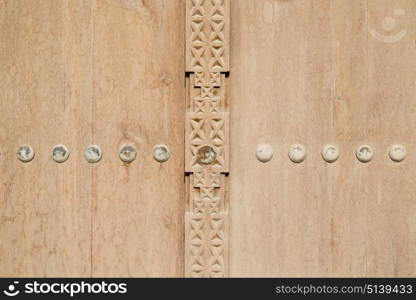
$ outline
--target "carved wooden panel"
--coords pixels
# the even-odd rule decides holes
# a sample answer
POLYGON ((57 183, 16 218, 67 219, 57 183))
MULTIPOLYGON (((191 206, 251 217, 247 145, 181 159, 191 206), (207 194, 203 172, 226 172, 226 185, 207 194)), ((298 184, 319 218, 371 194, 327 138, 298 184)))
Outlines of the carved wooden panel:
POLYGON ((187 0, 187 12, 186 28, 187 36, 186 52, 187 90, 187 102, 185 142, 185 171, 187 175, 187 209, 185 219, 185 252, 186 277, 225 277, 228 273, 228 206, 226 194, 227 175, 229 171, 228 158, 229 147, 227 89, 227 73, 229 69, 229 0, 187 0))

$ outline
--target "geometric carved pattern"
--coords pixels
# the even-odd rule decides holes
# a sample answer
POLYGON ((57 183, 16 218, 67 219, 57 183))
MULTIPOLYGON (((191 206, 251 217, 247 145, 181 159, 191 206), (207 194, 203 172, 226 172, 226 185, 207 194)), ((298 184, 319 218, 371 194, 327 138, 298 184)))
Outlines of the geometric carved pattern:
POLYGON ((187 142, 186 144, 189 149, 187 152, 189 158, 186 162, 186 172, 198 172, 204 169, 206 167, 199 161, 198 154, 202 147, 209 146, 213 149, 216 155, 216 159, 211 166, 212 169, 217 172, 227 172, 226 159, 227 140, 226 137, 226 125, 228 122, 228 114, 224 113, 188 113, 186 123, 189 128, 187 128, 187 142))
POLYGON ((186 275, 190 277, 225 277, 227 270, 226 266, 228 247, 228 214, 225 207, 223 183, 224 175, 214 172, 209 174, 208 181, 217 183, 211 185, 202 183, 197 180, 198 175, 192 174, 188 177, 191 185, 189 195, 190 201, 189 206, 189 210, 186 214, 185 220, 186 224, 186 266, 187 270, 186 275), (196 188, 197 184, 201 187, 196 188))
POLYGON ((198 155, 202 147, 210 147, 214 150, 216 157, 214 163, 209 166, 214 172, 229 173, 228 158, 228 151, 229 139, 228 129, 229 115, 227 111, 226 84, 226 78, 224 74, 220 74, 218 87, 202 87, 195 86, 196 76, 190 73, 187 83, 187 104, 186 123, 185 160, 185 172, 189 173, 194 172, 199 172, 208 166, 202 165, 198 155))
POLYGON ((199 76, 215 76, 220 72, 229 72, 229 66, 229 4, 229 0, 191 0, 187 2, 187 17, 186 34, 187 38, 186 53, 186 71, 189 72, 199 73, 199 76))
POLYGON ((186 70, 189 75, 187 79, 187 97, 185 159, 185 168, 187 183, 187 209, 185 217, 185 249, 186 277, 223 277, 228 275, 228 206, 226 197, 227 177, 229 170, 228 160, 229 150, 227 80, 226 74, 229 70, 229 0, 187 0, 186 5, 187 14, 186 19, 186 70), (205 161, 206 155, 212 160, 205 161), (205 149, 209 149, 208 154, 204 154, 205 149))

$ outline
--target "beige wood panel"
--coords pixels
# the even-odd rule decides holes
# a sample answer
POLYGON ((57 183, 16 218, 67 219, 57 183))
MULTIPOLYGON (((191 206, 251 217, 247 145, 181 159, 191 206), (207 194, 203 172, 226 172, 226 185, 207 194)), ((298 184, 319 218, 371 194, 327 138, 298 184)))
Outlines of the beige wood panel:
POLYGON ((96 1, 93 14, 94 38, 94 73, 93 141, 102 147, 104 159, 92 167, 94 180, 92 189, 93 199, 93 235, 92 252, 94 276, 182 276, 184 259, 183 238, 184 223, 183 218, 185 201, 183 172, 184 134, 184 38, 185 7, 184 1, 96 1), (118 148, 125 143, 131 143, 137 148, 138 158, 130 164, 122 163, 118 157, 118 148), (161 164, 152 159, 152 149, 155 144, 167 144, 172 152, 170 160, 161 164))
POLYGON ((0 276, 88 276, 90 272, 90 217, 91 205, 89 188, 90 174, 87 167, 81 163, 83 159, 79 148, 90 142, 91 95, 90 14, 88 1, 7 1, 1 0, 0 5, 0 153, 1 186, 0 201, 0 276), (50 156, 51 146, 64 142, 72 152, 68 161, 63 164, 54 163, 50 156), (25 164, 16 159, 16 150, 22 144, 30 144, 36 151, 35 160, 25 164))
POLYGON ((368 51, 368 134, 375 143, 378 150, 377 158, 369 170, 369 188, 367 200, 367 222, 368 226, 366 267, 368 276, 416 276, 416 263, 414 255, 416 251, 416 222, 415 218, 416 208, 416 174, 415 165, 416 155, 415 151, 416 147, 416 104, 415 100, 416 88, 416 49, 415 45, 416 23, 416 2, 411 0, 386 1, 379 1, 369 0, 368 5, 368 24, 369 28, 368 51), (391 162, 387 156, 387 148, 393 143, 399 143, 406 146, 408 153, 406 160, 399 164, 391 162))
MULTIPOLYGON (((415 28, 415 1, 328 1, 324 0, 304 1, 242 0, 231 2, 231 74, 230 79, 231 119, 230 205, 231 213, 230 268, 232 276, 405 276, 414 275, 415 230, 414 217, 415 171, 412 167, 416 154, 411 152, 414 147, 414 122, 415 56, 413 36, 415 28), (306 161, 300 164, 290 162, 287 155, 289 145, 295 142, 304 143, 308 151, 306 161), (324 163, 320 155, 321 147, 327 143, 334 143, 341 148, 341 157, 333 164, 324 163), (394 143, 403 143, 408 149, 408 156, 403 163, 394 163, 387 157, 387 148, 394 143), (276 149, 273 160, 265 164, 256 161, 254 150, 259 143, 269 143, 276 149), (367 164, 357 162, 354 151, 362 143, 367 143, 375 148, 375 160, 367 164), (406 35, 398 42, 388 43, 374 39, 372 32, 373 28, 388 36, 406 29, 406 35), (389 31, 382 27, 384 18, 391 15, 397 20, 396 27, 389 31), (393 15, 396 9, 404 9, 405 15, 393 15)), ((389 18, 384 26, 393 24, 389 18)))
POLYGON ((331 187, 326 206, 322 211, 326 217, 322 222, 326 229, 321 238, 326 242, 324 255, 321 259, 327 263, 328 268, 322 272, 322 276, 366 276, 366 255, 367 251, 366 242, 367 234, 366 205, 368 193, 369 166, 374 163, 364 164, 356 160, 355 151, 362 144, 368 144, 374 147, 373 141, 368 137, 367 124, 368 101, 367 72, 368 63, 367 54, 368 35, 367 12, 367 1, 355 1, 353 6, 350 1, 338 1, 333 3, 331 24, 333 29, 331 38, 333 53, 331 57, 332 64, 331 71, 331 95, 333 111, 333 122, 331 128, 330 142, 336 143, 340 147, 341 155, 339 160, 335 164, 326 164, 327 172, 326 184, 331 187))
POLYGON ((328 192, 323 186, 325 182, 325 167, 319 160, 319 154, 311 149, 317 149, 328 132, 331 119, 320 117, 324 115, 331 116, 330 95, 330 63, 331 45, 327 38, 330 34, 329 22, 330 2, 296 1, 233 1, 231 11, 231 74, 230 78, 231 116, 231 143, 230 190, 231 225, 230 267, 232 276, 263 276, 304 274, 308 276, 322 267, 319 260, 321 239, 320 232, 320 210, 328 192), (308 151, 308 158, 303 164, 293 164, 286 153, 291 143, 304 143, 308 151), (270 143, 276 151, 273 160, 266 164, 259 163, 254 155, 257 144, 270 143))

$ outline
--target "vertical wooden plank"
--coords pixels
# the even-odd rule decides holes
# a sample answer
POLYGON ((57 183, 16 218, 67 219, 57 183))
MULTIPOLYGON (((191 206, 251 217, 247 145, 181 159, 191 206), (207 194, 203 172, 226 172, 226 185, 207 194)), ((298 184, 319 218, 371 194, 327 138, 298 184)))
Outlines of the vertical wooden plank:
POLYGON ((93 142, 101 146, 104 158, 95 165, 91 165, 94 180, 92 189, 93 201, 93 231, 92 254, 93 276, 182 276, 184 271, 183 241, 184 181, 183 175, 184 89, 184 1, 159 0, 155 1, 104 1, 95 1, 93 18, 94 72, 93 142), (118 149, 125 142, 135 146, 138 152, 137 159, 130 164, 121 162, 118 156, 118 149), (154 144, 166 144, 170 147, 171 157, 166 163, 158 163, 151 157, 154 144))
POLYGON ((414 276, 416 269, 416 260, 414 256, 416 249, 416 221, 414 217, 416 209, 415 197, 416 189, 416 172, 414 167, 416 156, 414 149, 416 145, 415 133, 416 123, 415 102, 416 84, 416 53, 414 36, 416 32, 416 2, 411 0, 385 1, 368 0, 368 88, 369 92, 368 101, 369 108, 367 112, 369 138, 374 141, 377 148, 376 158, 369 168, 369 175, 367 183, 371 189, 367 199, 367 221, 368 225, 367 234, 367 276, 414 276), (388 156, 388 148, 395 143, 403 144, 408 149, 408 155, 402 163, 393 163, 388 156))
POLYGON ((230 19, 229 0, 186 0, 186 71, 190 73, 186 82, 187 95, 185 137, 185 171, 187 175, 187 203, 185 217, 185 276, 190 277, 227 277, 229 273, 228 247, 229 243, 229 208, 227 194, 228 181, 226 176, 229 172, 229 152, 228 79, 226 75, 229 70, 229 35, 230 19))
POLYGON ((0 276, 90 276, 90 208, 87 171, 79 162, 82 158, 78 145, 88 143, 91 99, 90 90, 89 52, 90 48, 90 18, 89 1, 4 1, 0 2, 0 108, 2 115, 0 122, 1 171, 0 216, 0 276), (50 157, 51 146, 65 142, 72 152, 69 161, 63 164, 56 164, 50 157), (25 143, 32 145, 36 152, 34 160, 25 164, 15 159, 18 146, 25 143))
POLYGON ((231 120, 230 204, 232 208, 231 222, 231 276, 411 276, 414 272, 415 231, 414 210, 415 177, 414 170, 414 135, 415 53, 414 49, 415 1, 324 1, 247 1, 232 2, 231 52, 231 100, 238 99, 238 105, 233 105, 231 120), (287 159, 287 146, 295 140, 305 144, 308 151, 307 160, 297 166, 287 159), (262 164, 255 160, 254 149, 259 143, 270 143, 276 150, 272 161, 262 164), (340 147, 341 155, 338 161, 332 164, 324 163, 319 153, 325 143, 334 143, 340 147), (395 164, 388 158, 388 148, 395 143, 403 143, 409 151, 406 160, 395 164), (354 154, 360 144, 368 144, 375 149, 375 158, 367 164, 359 162, 354 154))
POLYGON ((341 155, 337 162, 328 166, 328 177, 325 183, 331 186, 330 198, 331 205, 324 209, 325 213, 329 214, 330 230, 328 234, 330 241, 328 256, 331 268, 325 273, 316 275, 333 276, 365 276, 366 272, 367 246, 366 242, 368 229, 366 216, 369 193, 368 179, 369 177, 368 164, 363 164, 356 159, 355 152, 360 145, 367 144, 374 146, 373 141, 368 139, 367 112, 371 107, 368 102, 367 71, 368 67, 367 60, 367 1, 343 1, 333 1, 331 27, 333 31, 331 41, 333 51, 331 57, 331 105, 333 109, 333 123, 331 131, 331 139, 339 145, 341 155))
POLYGON ((231 2, 231 64, 230 91, 232 105, 230 127, 231 136, 230 187, 231 226, 230 233, 230 276, 314 276, 327 273, 329 267, 325 259, 328 253, 330 220, 326 210, 330 205, 327 168, 320 156, 320 148, 330 135, 332 122, 332 108, 330 94, 332 44, 330 40, 331 1, 296 1, 242 0, 231 2), (294 143, 303 143, 307 150, 307 159, 298 165, 288 159, 288 147, 294 143), (274 147, 274 158, 269 162, 264 164, 258 161, 254 154, 257 144, 268 143, 274 147))

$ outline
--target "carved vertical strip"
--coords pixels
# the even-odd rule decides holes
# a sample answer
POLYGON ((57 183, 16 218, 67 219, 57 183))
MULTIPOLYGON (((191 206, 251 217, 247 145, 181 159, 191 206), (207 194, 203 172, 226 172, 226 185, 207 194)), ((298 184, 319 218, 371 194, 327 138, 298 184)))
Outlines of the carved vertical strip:
POLYGON ((227 79, 226 75, 229 71, 229 0, 186 0, 186 35, 187 109, 186 113, 185 164, 187 191, 187 202, 185 220, 185 272, 187 277, 223 277, 228 275, 228 206, 226 194, 227 176, 229 172, 229 149, 227 85, 227 79))

